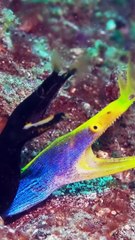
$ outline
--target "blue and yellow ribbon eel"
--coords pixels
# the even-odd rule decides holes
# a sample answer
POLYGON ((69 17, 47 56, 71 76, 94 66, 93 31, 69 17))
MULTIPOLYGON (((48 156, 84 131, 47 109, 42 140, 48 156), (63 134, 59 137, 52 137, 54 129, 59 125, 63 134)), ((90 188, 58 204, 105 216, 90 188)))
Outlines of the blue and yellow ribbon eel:
MULTIPOLYGON (((98 113, 90 119, 72 131, 58 138, 42 151, 24 167, 21 169, 21 177, 17 193, 13 201, 9 207, 4 213, 4 216, 12 216, 22 212, 31 208, 44 200, 55 190, 67 184, 84 180, 96 178, 113 174, 130 169, 135 167, 135 156, 128 157, 104 159, 96 157, 92 150, 92 145, 106 130, 109 127, 135 102, 135 70, 132 62, 130 61, 128 65, 126 80, 119 77, 118 82, 120 93, 118 99, 117 99, 109 104, 98 113)), ((24 130, 28 130, 33 125, 25 125, 24 130)))

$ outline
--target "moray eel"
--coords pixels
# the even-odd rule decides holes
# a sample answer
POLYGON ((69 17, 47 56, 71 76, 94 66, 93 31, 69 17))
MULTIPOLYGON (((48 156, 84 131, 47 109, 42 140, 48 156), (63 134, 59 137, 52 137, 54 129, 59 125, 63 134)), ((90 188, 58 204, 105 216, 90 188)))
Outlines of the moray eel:
POLYGON ((37 124, 32 124, 28 123, 30 119, 36 117, 41 111, 41 115, 45 113, 50 103, 56 95, 61 86, 65 83, 65 81, 75 73, 76 69, 69 69, 66 73, 60 74, 58 69, 54 70, 51 75, 46 79, 43 82, 33 93, 18 105, 9 118, 0 135, 0 216, 8 209, 15 197, 17 192, 21 176, 21 171, 20 167, 21 163, 21 152, 22 148, 27 141, 33 138, 38 136, 57 123, 65 118, 65 113, 58 113, 42 120, 37 122, 37 124), (42 114, 42 108, 45 111, 42 114))
MULTIPOLYGON (((58 138, 42 151, 21 170, 21 175, 18 190, 14 199, 10 207, 2 215, 6 217, 15 215, 31 208, 44 200, 55 190, 66 184, 94 178, 96 178, 124 171, 135 167, 135 156, 129 157, 105 159, 97 158, 92 151, 92 144, 105 132, 107 128, 111 126, 117 118, 118 118, 132 105, 135 100, 135 84, 134 77, 135 75, 133 65, 130 61, 128 67, 126 81, 119 77, 118 82, 120 90, 120 94, 119 98, 109 104, 98 113, 90 119, 77 128, 61 137, 58 138)), ((23 134, 32 129, 37 129, 31 124, 23 126, 23 134)), ((40 121, 38 126, 37 122, 36 127, 42 125, 42 121, 40 121)), ((26 134, 25 141, 29 135, 26 134)), ((53 121, 49 119, 48 122, 53 121)))

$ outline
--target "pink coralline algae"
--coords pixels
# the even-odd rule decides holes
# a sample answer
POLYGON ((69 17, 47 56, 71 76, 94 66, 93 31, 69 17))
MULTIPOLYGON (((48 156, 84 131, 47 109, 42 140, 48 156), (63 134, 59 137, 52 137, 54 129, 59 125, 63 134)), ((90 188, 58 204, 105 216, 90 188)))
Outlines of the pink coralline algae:
MULTIPOLYGON (((129 228, 133 235, 135 233, 131 223, 135 216, 133 206, 133 194, 128 190, 121 190, 118 188, 111 190, 98 195, 95 193, 88 195, 84 195, 72 196, 68 195, 50 198, 45 203, 40 205, 37 209, 34 209, 23 216, 11 224, 13 228, 15 227, 20 230, 30 234, 30 239, 36 240, 37 239, 61 239, 65 240, 74 239, 81 239, 79 240, 88 239, 95 240, 99 239, 114 240, 120 240, 119 235, 118 237, 119 232, 124 235, 123 225, 126 224, 126 228, 129 228), (129 224, 127 219, 133 219, 129 220, 129 224)), ((128 238, 122 238, 125 239, 130 239, 128 238)))
POLYGON ((23 233, 22 232, 18 230, 14 230, 11 228, 7 226, 2 225, 5 223, 1 220, 3 219, 0 219, 0 239, 3 240, 29 240, 29 238, 27 234, 23 233))

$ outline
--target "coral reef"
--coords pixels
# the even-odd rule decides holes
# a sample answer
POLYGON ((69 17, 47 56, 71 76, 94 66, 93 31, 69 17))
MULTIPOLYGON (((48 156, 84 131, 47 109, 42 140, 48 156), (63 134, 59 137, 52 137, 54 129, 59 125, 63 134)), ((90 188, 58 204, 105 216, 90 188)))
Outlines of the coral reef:
MULTIPOLYGON (((48 114, 66 111, 69 115, 69 119, 58 124, 52 129, 48 131, 40 137, 26 144, 22 152, 22 165, 25 164, 42 149, 57 137, 73 129, 93 115, 108 103, 116 98, 118 94, 117 82, 117 78, 119 71, 125 73, 127 58, 127 52, 134 49, 135 31, 135 22, 134 15, 135 5, 134 0, 114 1, 93 1, 89 0, 85 1, 67 1, 15 0, 1 1, 0 6, 0 98, 0 129, 6 122, 8 117, 16 106, 30 94, 44 79, 51 71, 51 53, 54 48, 64 57, 63 64, 65 68, 86 48, 90 56, 90 65, 83 75, 79 75, 66 83, 51 105, 47 113, 48 114)), ((134 169, 111 177, 69 185, 52 194, 50 198, 39 206, 24 214, 5 221, 6 227, 1 221, 0 234, 0 239, 42 239, 53 240, 63 239, 68 240, 72 239, 109 240, 133 240, 135 236, 134 214, 135 206, 134 181, 135 180, 134 169)), ((118 156, 135 155, 135 111, 133 106, 126 114, 99 139, 93 147, 94 151, 100 156, 118 156)))

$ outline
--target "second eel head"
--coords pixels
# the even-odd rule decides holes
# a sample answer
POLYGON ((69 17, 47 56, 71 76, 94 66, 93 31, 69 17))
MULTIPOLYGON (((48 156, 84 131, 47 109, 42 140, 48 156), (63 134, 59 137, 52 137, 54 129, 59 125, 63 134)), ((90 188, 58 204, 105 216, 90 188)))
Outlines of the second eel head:
POLYGON ((79 158, 76 164, 77 174, 75 178, 79 178, 82 180, 93 178, 100 177, 130 169, 135 167, 135 156, 130 157, 116 158, 105 159, 96 157, 93 152, 91 146, 106 130, 109 127, 132 105, 135 100, 135 70, 132 62, 129 62, 127 72, 126 80, 119 77, 118 82, 120 93, 119 98, 109 104, 103 109, 89 120, 79 127, 76 131, 86 128, 89 129, 93 137, 92 138, 93 140, 89 146, 85 150, 79 158))

